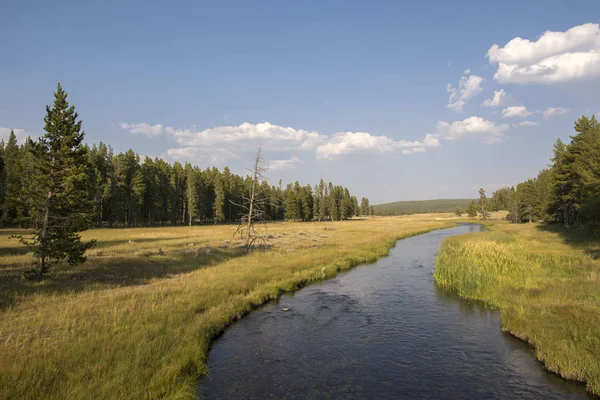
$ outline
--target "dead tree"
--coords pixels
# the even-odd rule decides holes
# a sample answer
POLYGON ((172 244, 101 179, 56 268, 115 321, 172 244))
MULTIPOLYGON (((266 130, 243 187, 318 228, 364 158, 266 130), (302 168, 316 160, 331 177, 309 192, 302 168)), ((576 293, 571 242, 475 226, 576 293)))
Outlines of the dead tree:
MULTIPOLYGON (((238 236, 245 241, 244 249, 247 253, 256 242, 268 243, 269 241, 267 237, 256 230, 256 224, 266 224, 267 214, 266 208, 269 203, 268 193, 264 193, 261 183, 268 180, 263 176, 267 169, 262 167, 261 148, 260 146, 257 152, 253 169, 249 170, 251 173, 251 184, 249 197, 243 196, 243 204, 231 203, 243 209, 244 213, 233 237, 238 236)), ((266 233, 266 225, 265 226, 265 235, 266 233)))

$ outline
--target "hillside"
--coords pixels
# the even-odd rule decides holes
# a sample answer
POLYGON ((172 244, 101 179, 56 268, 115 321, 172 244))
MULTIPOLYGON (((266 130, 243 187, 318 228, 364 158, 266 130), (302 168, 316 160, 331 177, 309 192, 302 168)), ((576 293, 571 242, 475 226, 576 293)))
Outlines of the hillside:
POLYGON ((395 215, 438 212, 440 213, 447 212, 454 212, 457 206, 459 207, 464 211, 472 200, 473 199, 436 199, 432 200, 401 201, 376 205, 373 206, 376 215, 395 215))

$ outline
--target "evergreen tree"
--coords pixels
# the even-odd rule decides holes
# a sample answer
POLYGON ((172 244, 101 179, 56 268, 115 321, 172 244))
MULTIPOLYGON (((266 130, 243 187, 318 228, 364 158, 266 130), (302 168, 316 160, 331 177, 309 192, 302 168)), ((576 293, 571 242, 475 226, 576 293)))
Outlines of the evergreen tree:
POLYGON ((21 209, 23 204, 21 200, 22 188, 22 169, 21 154, 14 131, 11 130, 9 137, 4 149, 4 162, 5 166, 4 181, 4 201, 3 224, 12 224, 18 221, 18 217, 22 214, 21 209))
POLYGON ((487 220, 488 215, 489 215, 487 207, 487 200, 484 188, 480 188, 479 193, 480 198, 479 199, 479 210, 481 214, 484 221, 487 220))
POLYGON ((223 222, 225 219, 225 191, 224 186, 221 175, 219 173, 216 177, 214 186, 215 196, 213 209, 214 221, 215 223, 219 222, 223 222))
POLYGON ((296 195, 293 189, 290 187, 285 191, 287 192, 285 200, 285 219, 293 221, 299 219, 300 215, 299 216, 298 201, 296 195))
POLYGON ((534 180, 531 179, 522 183, 517 186, 518 200, 519 218, 521 222, 532 222, 538 220, 540 213, 540 205, 539 198, 534 180))
POLYGON ((478 210, 474 200, 469 204, 469 205, 466 211, 467 215, 471 218, 475 218, 477 216, 478 210))
POLYGON ((197 188, 196 179, 196 175, 194 170, 189 163, 185 165, 186 173, 186 196, 188 216, 188 220, 189 226, 193 226, 192 225, 194 218, 197 214, 198 200, 197 188))
POLYGON ((91 219, 87 188, 88 178, 86 174, 87 162, 86 150, 82 143, 85 134, 81 129, 81 121, 77 121, 78 116, 74 107, 68 103, 66 93, 59 83, 55 92, 53 107, 47 106, 44 129, 45 133, 32 147, 40 169, 27 185, 37 188, 31 206, 38 210, 37 215, 43 215, 39 230, 30 238, 21 237, 22 242, 31 247, 38 260, 35 275, 40 281, 49 268, 49 262, 66 259, 71 266, 85 261, 84 252, 93 245, 94 241, 82 242, 79 233, 90 225, 91 219))
POLYGON ((361 208, 360 206, 362 216, 368 216, 369 214, 369 201, 367 198, 363 197, 361 200, 361 208))
POLYGON ((458 215, 456 216, 461 217, 463 213, 462 208, 461 210, 460 206, 457 206, 455 211, 455 215, 458 215))

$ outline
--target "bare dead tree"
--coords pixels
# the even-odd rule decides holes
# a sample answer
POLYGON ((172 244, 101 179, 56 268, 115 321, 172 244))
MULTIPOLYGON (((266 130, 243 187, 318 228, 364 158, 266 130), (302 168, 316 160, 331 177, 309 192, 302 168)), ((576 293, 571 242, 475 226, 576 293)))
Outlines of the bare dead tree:
POLYGON ((245 210, 236 231, 234 237, 239 235, 240 239, 245 240, 244 250, 248 252, 256 242, 268 243, 269 241, 266 235, 267 206, 269 203, 269 197, 263 190, 261 183, 269 180, 263 176, 267 169, 262 166, 261 145, 257 151, 253 169, 249 170, 251 174, 252 181, 249 196, 242 196, 244 204, 231 203, 245 210), (265 228, 265 234, 261 234, 256 228, 256 224, 264 224, 265 228))

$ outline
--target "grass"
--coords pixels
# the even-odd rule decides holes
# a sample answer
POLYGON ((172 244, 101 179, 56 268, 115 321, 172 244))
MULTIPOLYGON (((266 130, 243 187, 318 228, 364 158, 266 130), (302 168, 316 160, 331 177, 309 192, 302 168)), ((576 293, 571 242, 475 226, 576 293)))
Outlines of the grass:
POLYGON ((245 256, 241 251, 239 241, 232 240, 233 226, 186 227, 86 231, 83 238, 96 238, 99 244, 90 251, 88 262, 81 266, 58 265, 52 278, 38 284, 22 280, 23 271, 31 267, 31 256, 16 241, 6 238, 14 232, 0 229, 0 398, 62 399, 77 398, 164 398, 183 399, 196 397, 199 379, 206 373, 206 359, 211 340, 227 326, 260 304, 315 281, 335 276, 337 272, 363 263, 372 262, 387 253, 397 239, 452 225, 450 221, 423 216, 417 218, 374 218, 331 223, 274 223, 267 226, 272 242, 268 248, 245 256))
POLYGON ((490 222, 488 231, 472 235, 464 235, 448 238, 443 245, 436 263, 435 279, 438 285, 454 292, 464 298, 480 300, 501 310, 503 329, 528 342, 534 347, 536 356, 549 370, 565 378, 586 383, 588 391, 600 396, 600 259, 600 242, 598 238, 583 234, 568 234, 552 227, 536 224, 522 224, 516 225, 499 222, 490 222))

